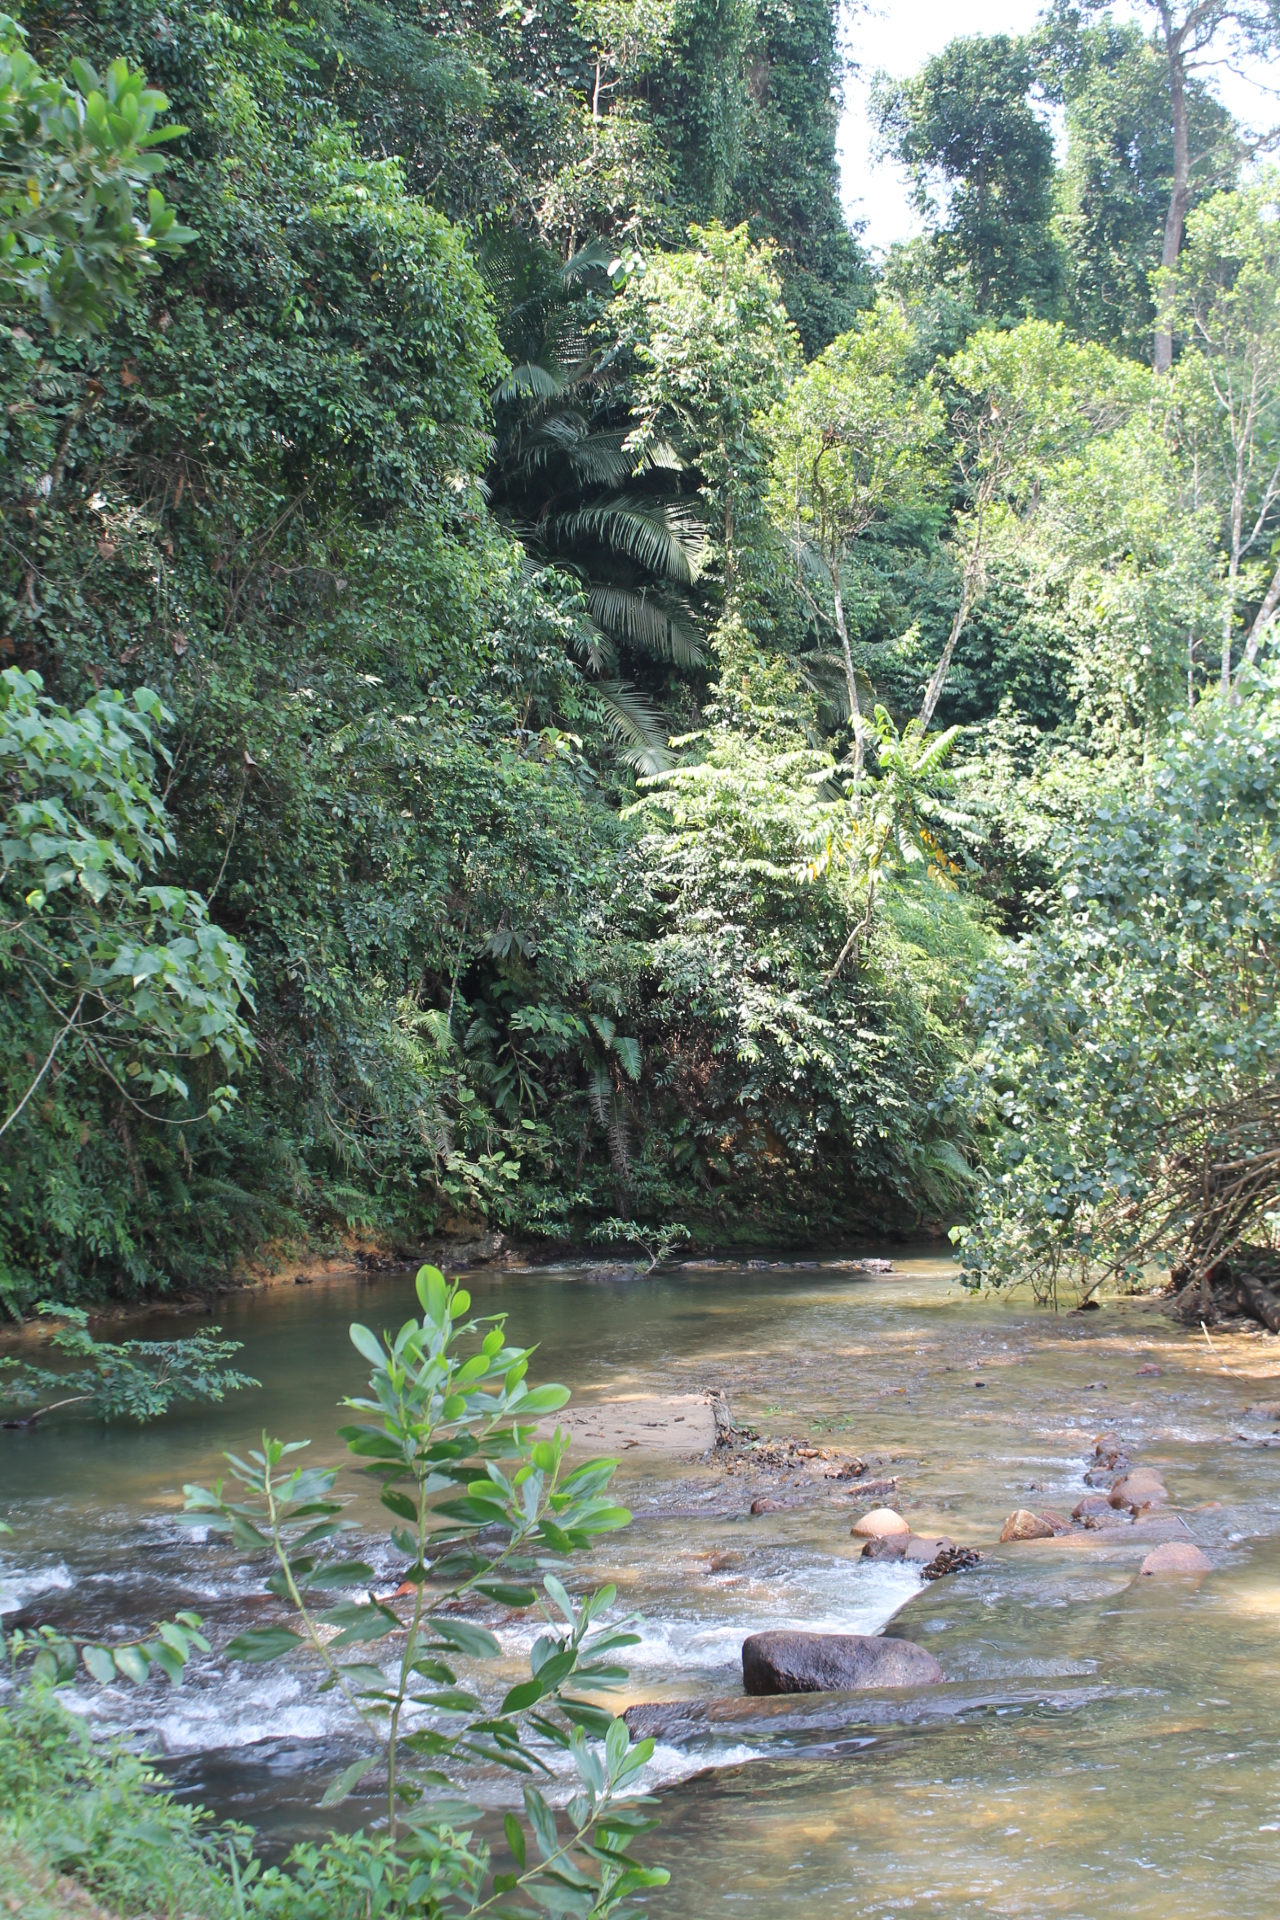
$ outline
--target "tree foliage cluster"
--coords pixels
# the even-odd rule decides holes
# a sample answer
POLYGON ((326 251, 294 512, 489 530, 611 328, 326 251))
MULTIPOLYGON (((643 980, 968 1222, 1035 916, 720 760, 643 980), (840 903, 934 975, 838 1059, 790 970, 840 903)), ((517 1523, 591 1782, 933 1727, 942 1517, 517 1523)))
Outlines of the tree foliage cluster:
MULTIPOLYGON (((873 272, 839 210, 833 161, 841 44, 828 7, 622 0, 537 10, 330 3, 305 16, 255 0, 211 11, 110 0, 92 24, 47 6, 4 28, 5 233, 0 346, 4 1039, 0 1289, 8 1310, 216 1280, 240 1259, 327 1235, 406 1247, 477 1222, 564 1243, 616 1228, 737 1241, 954 1219, 1004 1166, 1005 1109, 968 1062, 1009 937, 1053 926, 1063 833, 1104 807, 1167 815, 1170 754, 1204 701, 1248 730, 1280 593, 1275 176, 1238 172, 1244 141, 1179 47, 1196 165, 1182 169, 1168 34, 1058 6, 1031 39, 962 41, 882 99, 885 133, 937 206, 930 234, 873 272), (1065 103, 1067 153, 1057 162, 1041 107, 1065 103), (1185 185, 1173 265, 1165 229, 1185 185)), ((1225 9, 1215 28, 1262 35, 1266 21, 1225 9)))

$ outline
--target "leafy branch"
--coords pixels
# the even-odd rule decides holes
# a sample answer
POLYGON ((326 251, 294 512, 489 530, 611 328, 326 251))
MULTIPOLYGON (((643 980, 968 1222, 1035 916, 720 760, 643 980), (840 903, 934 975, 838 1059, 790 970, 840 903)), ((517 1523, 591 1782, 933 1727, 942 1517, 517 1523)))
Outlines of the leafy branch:
POLYGON ((343 1402, 362 1419, 339 1430, 362 1475, 378 1483, 402 1577, 392 1594, 378 1594, 372 1565, 343 1555, 340 1542, 353 1527, 335 1490, 339 1470, 286 1465, 307 1443, 264 1438, 247 1460, 227 1456, 243 1498, 226 1498, 223 1485, 186 1487, 187 1518, 272 1564, 265 1587, 290 1607, 290 1621, 245 1631, 228 1644, 229 1657, 258 1663, 303 1654, 318 1668, 320 1692, 339 1692, 370 1745, 329 1787, 321 1804, 335 1805, 375 1771, 385 1780, 387 1820, 397 1869, 438 1897, 431 1914, 529 1915, 525 1892, 545 1911, 622 1919, 621 1901, 668 1876, 633 1859, 628 1847, 655 1824, 634 1784, 652 1753, 653 1741, 631 1742, 625 1723, 577 1690, 600 1694, 626 1679, 615 1654, 637 1641, 632 1622, 601 1623, 617 1594, 610 1586, 575 1601, 553 1567, 631 1519, 608 1491, 617 1462, 599 1459, 566 1472, 567 1432, 539 1438, 539 1423, 569 1399, 564 1387, 526 1383, 531 1351, 507 1344, 504 1316, 469 1319, 470 1296, 426 1266, 416 1276, 422 1319, 410 1318, 394 1336, 353 1325, 352 1343, 371 1367, 369 1392, 343 1402), (478 1763, 545 1777, 554 1749, 567 1755, 580 1783, 566 1809, 569 1835, 532 1780, 523 1789, 525 1814, 539 1859, 530 1866, 525 1828, 509 1813, 504 1828, 518 1872, 489 1876, 489 1852, 458 1825, 479 1816, 461 1794, 463 1775, 478 1763), (528 1677, 487 1700, 459 1679, 458 1661, 493 1661, 501 1651, 493 1632, 460 1614, 470 1599, 538 1613, 545 1624, 530 1653, 528 1677), (363 1651, 391 1641, 389 1667, 363 1651))

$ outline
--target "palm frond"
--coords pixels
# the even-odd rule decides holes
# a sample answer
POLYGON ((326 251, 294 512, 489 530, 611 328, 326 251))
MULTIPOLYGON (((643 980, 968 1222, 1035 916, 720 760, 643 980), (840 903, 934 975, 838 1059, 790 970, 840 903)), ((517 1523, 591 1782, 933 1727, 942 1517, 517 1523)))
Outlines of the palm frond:
POLYGON ((513 367, 496 388, 494 394, 494 402, 508 402, 523 394, 543 399, 557 396, 563 391, 564 379, 560 372, 549 368, 533 360, 527 360, 513 367))
POLYGON ((572 544, 582 540, 594 540, 613 551, 627 556, 651 573, 687 586, 696 581, 703 533, 694 516, 682 505, 678 507, 664 502, 642 503, 619 496, 558 516, 553 524, 553 536, 558 542, 572 544))
POLYGON ((616 256, 615 250, 603 240, 596 237, 577 250, 561 267, 559 275, 560 284, 568 290, 595 272, 603 271, 607 273, 609 266, 616 256))
POLYGON ((648 775, 665 771, 672 763, 666 744, 669 730, 667 721, 646 697, 626 681, 602 681, 595 691, 604 711, 606 729, 618 749, 619 757, 636 771, 648 775))
POLYGON ((698 667, 705 662, 705 653, 698 637, 680 624, 666 608, 643 592, 637 592, 622 586, 602 585, 591 589, 588 603, 592 619, 607 632, 628 643, 686 668, 698 667))
POLYGON ((589 621, 575 627, 572 641, 573 649, 595 677, 599 678, 615 671, 617 664, 617 655, 611 636, 597 625, 589 621))
POLYGON ((635 470, 633 457, 622 449, 624 435, 620 433, 590 433, 579 441, 569 456, 579 479, 582 484, 620 486, 631 478, 635 470))

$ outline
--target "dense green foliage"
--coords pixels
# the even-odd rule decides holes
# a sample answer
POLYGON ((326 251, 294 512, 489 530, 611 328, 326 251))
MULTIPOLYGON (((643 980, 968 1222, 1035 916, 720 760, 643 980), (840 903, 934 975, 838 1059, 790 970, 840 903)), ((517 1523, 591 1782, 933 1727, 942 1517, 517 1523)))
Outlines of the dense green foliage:
POLYGON ((201 1812, 163 1792, 154 1768, 124 1749, 92 1743, 80 1717, 70 1714, 47 1690, 27 1689, 19 1701, 0 1709, 0 1852, 6 1890, 31 1920, 60 1920, 69 1908, 54 1875, 73 1875, 117 1915, 198 1912, 208 1920, 231 1920, 237 1911, 224 1841, 210 1833, 201 1812))
POLYGON ((1176 716, 1148 790, 1098 809, 1086 834, 1060 832, 1052 845, 1055 873, 1047 924, 980 981, 975 1003, 985 1025, 971 1071, 973 1096, 996 1125, 996 1155, 985 1207, 965 1237, 965 1261, 982 1277, 1030 1281, 1047 1297, 1070 1285, 1088 1291, 1112 1271, 1136 1281, 1150 1261, 1174 1267, 1181 1257, 1211 1263, 1260 1226, 1280 1194, 1280 1168, 1274 1148, 1274 1072, 1280 1036, 1280 984, 1275 935, 1280 903, 1280 846, 1276 832, 1280 767, 1280 682, 1274 672, 1233 710, 1206 701, 1191 715, 1176 716))
POLYGON ((295 1242, 362 1237, 398 1249, 480 1223, 564 1243, 627 1229, 633 1244, 793 1238, 956 1218, 986 1163, 990 1117, 952 1085, 975 1040, 967 991, 1008 933, 1035 926, 1060 822, 1148 794, 1172 717, 1210 692, 1247 710, 1278 602, 1274 182, 1236 183, 1241 138, 1192 62, 1182 77, 1194 141, 1181 264, 1157 273, 1180 160, 1168 50, 1089 8, 1053 7, 1032 37, 962 40, 882 98, 886 136, 936 203, 929 233, 874 273, 839 211, 834 154, 841 48, 826 0, 620 0, 538 10, 327 0, 312 18, 256 0, 213 11, 108 0, 95 17, 33 7, 5 72, 9 175, 60 181, 57 212, 9 191, 0 315, 4 1039, 0 1291, 8 1310, 210 1280, 295 1242), (1178 365, 1152 382, 1155 315, 1177 329, 1178 365), (168 201, 144 199, 163 137, 168 201), (1045 124, 1050 102, 1067 112, 1061 162, 1045 124))

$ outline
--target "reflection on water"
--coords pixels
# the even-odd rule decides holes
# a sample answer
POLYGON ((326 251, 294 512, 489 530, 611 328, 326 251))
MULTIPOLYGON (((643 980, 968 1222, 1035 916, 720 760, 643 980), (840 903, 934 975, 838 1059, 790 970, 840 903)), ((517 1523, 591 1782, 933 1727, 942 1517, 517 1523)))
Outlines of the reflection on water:
MULTIPOLYGON (((652 1901, 654 1920, 772 1920, 779 1914, 1064 1916, 1271 1916, 1280 1854, 1280 1460, 1250 1402, 1280 1400, 1280 1350, 1267 1338, 1192 1339, 1139 1302, 1055 1320, 1024 1305, 973 1304, 955 1295, 945 1262, 898 1257, 892 1277, 828 1272, 687 1272, 650 1281, 597 1283, 570 1272, 472 1276, 476 1311, 508 1310, 514 1337, 543 1344, 535 1374, 563 1379, 580 1399, 723 1388, 737 1417, 769 1436, 809 1438, 861 1454, 876 1472, 895 1475, 912 1525, 986 1550, 980 1570, 926 1587, 902 1566, 860 1564, 848 1529, 860 1503, 848 1484, 783 1473, 730 1475, 706 1460, 624 1454, 619 1479, 637 1524, 602 1544, 592 1570, 646 1616, 630 1698, 687 1703, 654 1758, 665 1807, 654 1849, 673 1870, 672 1888, 652 1901), (765 1625, 873 1632, 890 1619, 937 1654, 950 1683, 935 1695, 797 1702, 781 1719, 741 1709, 740 1640, 765 1625), (1134 1580, 1144 1547, 1119 1535, 993 1547, 1012 1507, 1071 1508, 1100 1430, 1122 1433, 1134 1459, 1164 1471, 1172 1498, 1217 1568, 1204 1582, 1134 1580), (763 1491, 790 1505, 752 1517, 750 1500, 763 1491)), ((395 1325, 413 1308, 408 1275, 368 1283, 283 1290, 220 1310, 265 1391, 138 1430, 65 1422, 44 1432, 0 1434, 5 1509, 18 1534, 2 1575, 6 1607, 33 1596, 42 1615, 92 1631, 193 1606, 225 1634, 263 1614, 259 1578, 175 1526, 183 1480, 214 1477, 223 1447, 245 1448, 264 1423, 284 1437, 314 1436, 317 1460, 338 1461, 336 1401, 361 1383, 347 1322, 395 1325)), ((176 1694, 121 1695, 104 1717, 145 1730, 192 1793, 279 1836, 319 1830, 314 1802, 344 1744, 336 1710, 281 1668, 229 1671, 211 1660, 176 1694)), ((514 1661, 528 1637, 514 1628, 503 1639, 514 1661)))

